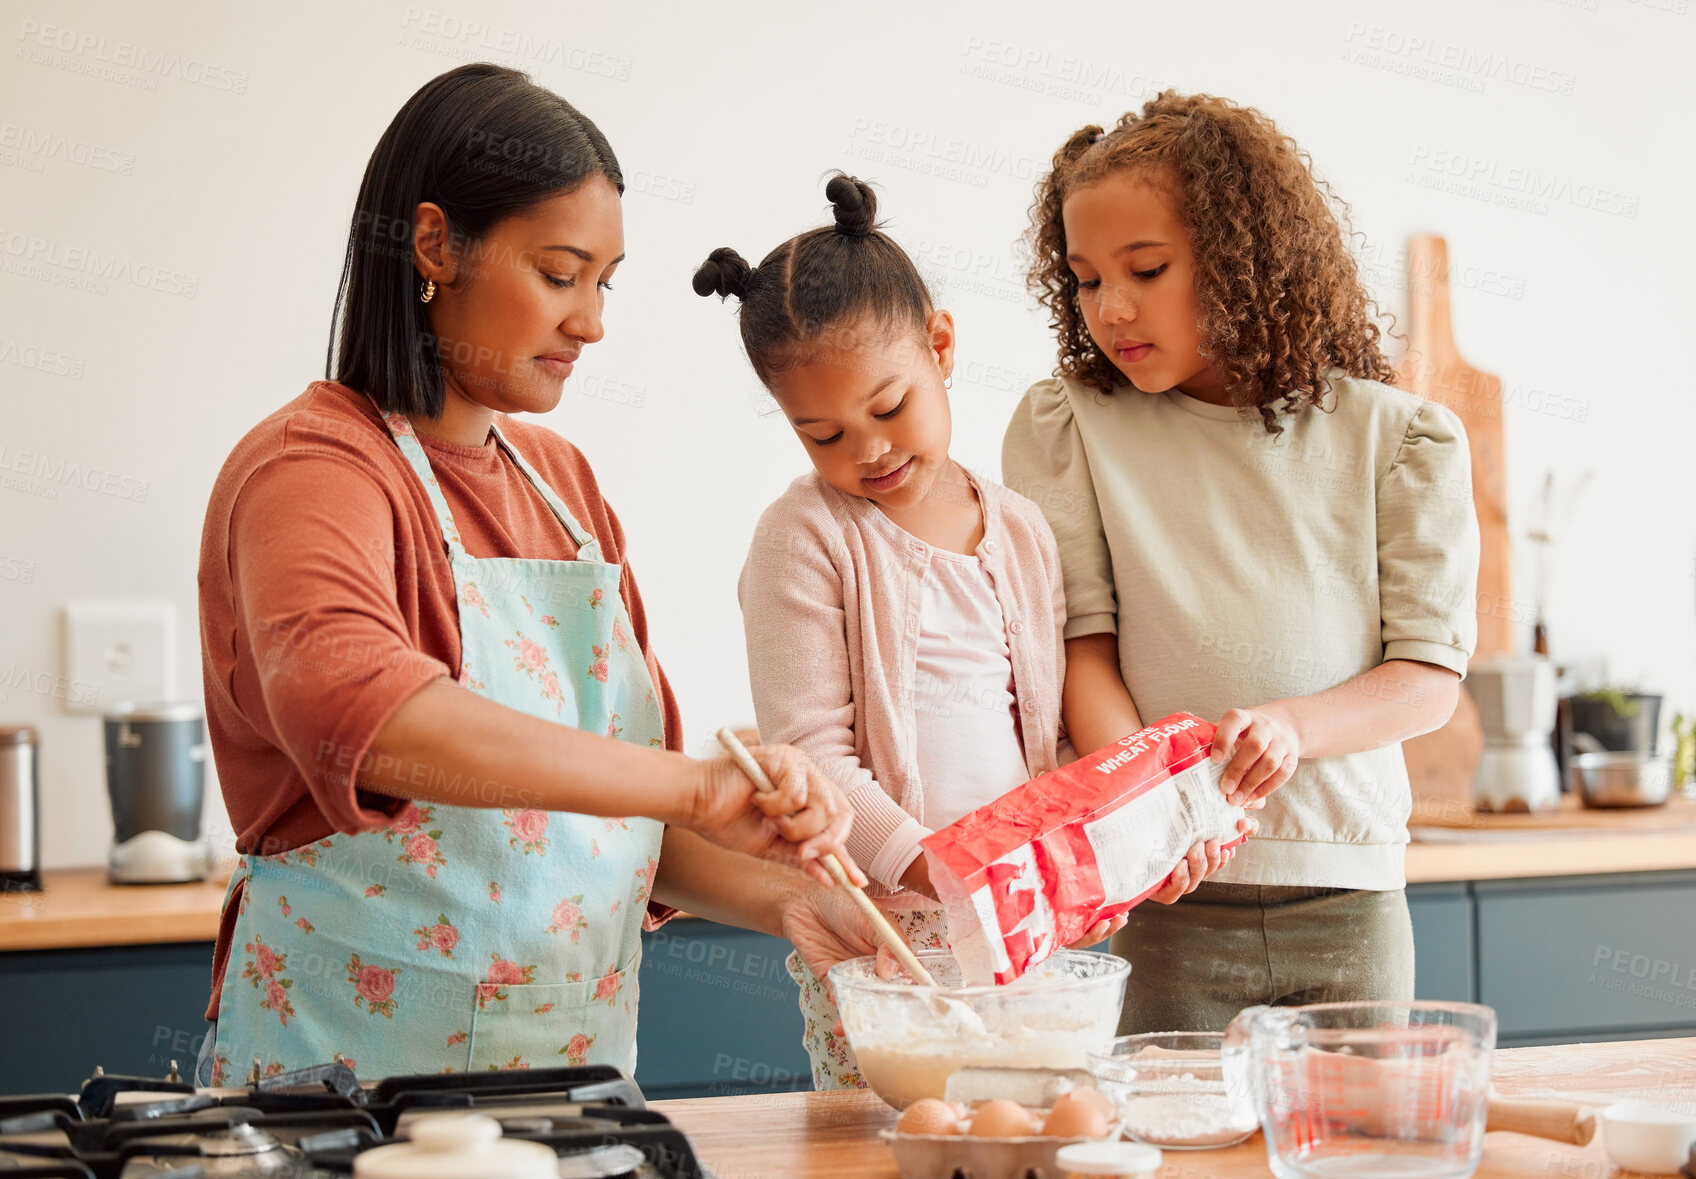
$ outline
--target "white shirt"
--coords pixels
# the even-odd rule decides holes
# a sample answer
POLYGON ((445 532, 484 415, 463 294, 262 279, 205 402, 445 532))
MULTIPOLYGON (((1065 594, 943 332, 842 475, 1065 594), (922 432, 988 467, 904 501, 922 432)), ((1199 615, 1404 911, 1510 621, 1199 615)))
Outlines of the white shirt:
POLYGON ((934 549, 923 580, 914 684, 914 742, 922 801, 921 822, 902 829, 881 850, 868 871, 875 878, 895 881, 920 854, 919 840, 1023 784, 1029 778, 1016 720, 1012 665, 1003 613, 989 576, 978 557, 934 549))

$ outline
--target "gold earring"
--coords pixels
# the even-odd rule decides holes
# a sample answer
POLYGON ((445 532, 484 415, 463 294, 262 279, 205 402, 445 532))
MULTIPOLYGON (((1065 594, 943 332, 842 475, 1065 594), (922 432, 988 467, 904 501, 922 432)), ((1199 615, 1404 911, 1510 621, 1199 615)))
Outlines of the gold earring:
POLYGON ((420 301, 426 304, 432 300, 436 291, 436 285, 433 279, 428 279, 423 285, 420 294, 420 301))
POLYGON ((945 391, 951 391, 953 376, 951 372, 945 379, 945 391))

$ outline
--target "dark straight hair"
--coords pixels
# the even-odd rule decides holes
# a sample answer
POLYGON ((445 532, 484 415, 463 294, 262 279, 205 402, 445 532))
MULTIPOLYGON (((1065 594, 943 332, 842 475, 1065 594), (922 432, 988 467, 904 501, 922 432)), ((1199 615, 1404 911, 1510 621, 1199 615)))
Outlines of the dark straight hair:
POLYGON ((416 91, 389 124, 367 164, 352 220, 332 320, 325 375, 373 398, 381 410, 438 417, 445 405, 445 381, 414 261, 414 213, 419 202, 431 201, 444 209, 453 241, 462 249, 475 246, 498 222, 581 185, 592 176, 605 176, 622 195, 624 187, 618 161, 602 132, 574 107, 518 70, 477 62, 441 74, 416 91))
POLYGON ((745 350, 760 380, 769 386, 774 376, 798 360, 802 349, 839 327, 864 321, 892 330, 922 330, 933 308, 925 282, 908 254, 876 226, 876 194, 867 182, 838 172, 826 184, 826 195, 833 207, 833 225, 811 229, 775 247, 756 268, 730 247, 716 248, 694 273, 692 287, 698 295, 739 298, 738 321, 745 350))

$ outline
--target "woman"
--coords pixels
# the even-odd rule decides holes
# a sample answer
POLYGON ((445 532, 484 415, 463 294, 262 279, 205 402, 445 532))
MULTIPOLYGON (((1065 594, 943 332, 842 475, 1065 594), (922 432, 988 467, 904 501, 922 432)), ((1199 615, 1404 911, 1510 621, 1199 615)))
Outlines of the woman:
POLYGON ((835 788, 795 749, 754 750, 780 790, 762 797, 728 760, 700 763, 683 756, 676 702, 648 645, 641 597, 623 561, 624 537, 582 454, 554 433, 504 416, 552 410, 581 348, 601 338, 603 294, 623 254, 619 163, 598 128, 562 100, 509 69, 473 64, 434 78, 403 107, 380 140, 363 179, 346 252, 327 382, 317 382, 239 441, 216 481, 205 524, 199 573, 206 701, 212 746, 243 859, 232 880, 217 944, 203 1080, 220 1082, 255 1059, 269 1073, 343 1056, 365 1076, 564 1063, 634 1066, 640 932, 676 908, 790 937, 815 967, 873 949, 864 922, 829 884, 817 856, 831 850, 863 881, 842 846, 851 814, 835 788))

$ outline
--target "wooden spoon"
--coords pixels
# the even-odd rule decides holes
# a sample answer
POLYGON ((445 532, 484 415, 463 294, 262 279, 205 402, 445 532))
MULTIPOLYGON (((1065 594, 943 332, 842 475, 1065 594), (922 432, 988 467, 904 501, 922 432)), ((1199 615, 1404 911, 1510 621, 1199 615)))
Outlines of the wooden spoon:
MULTIPOLYGON (((829 852, 820 857, 825 869, 872 924, 873 929, 915 981, 925 987, 936 988, 938 984, 918 959, 901 933, 891 925, 886 915, 848 877, 837 857, 829 852)), ((769 793, 776 789, 763 769, 731 730, 726 726, 717 731, 717 739, 761 793, 769 793)))

